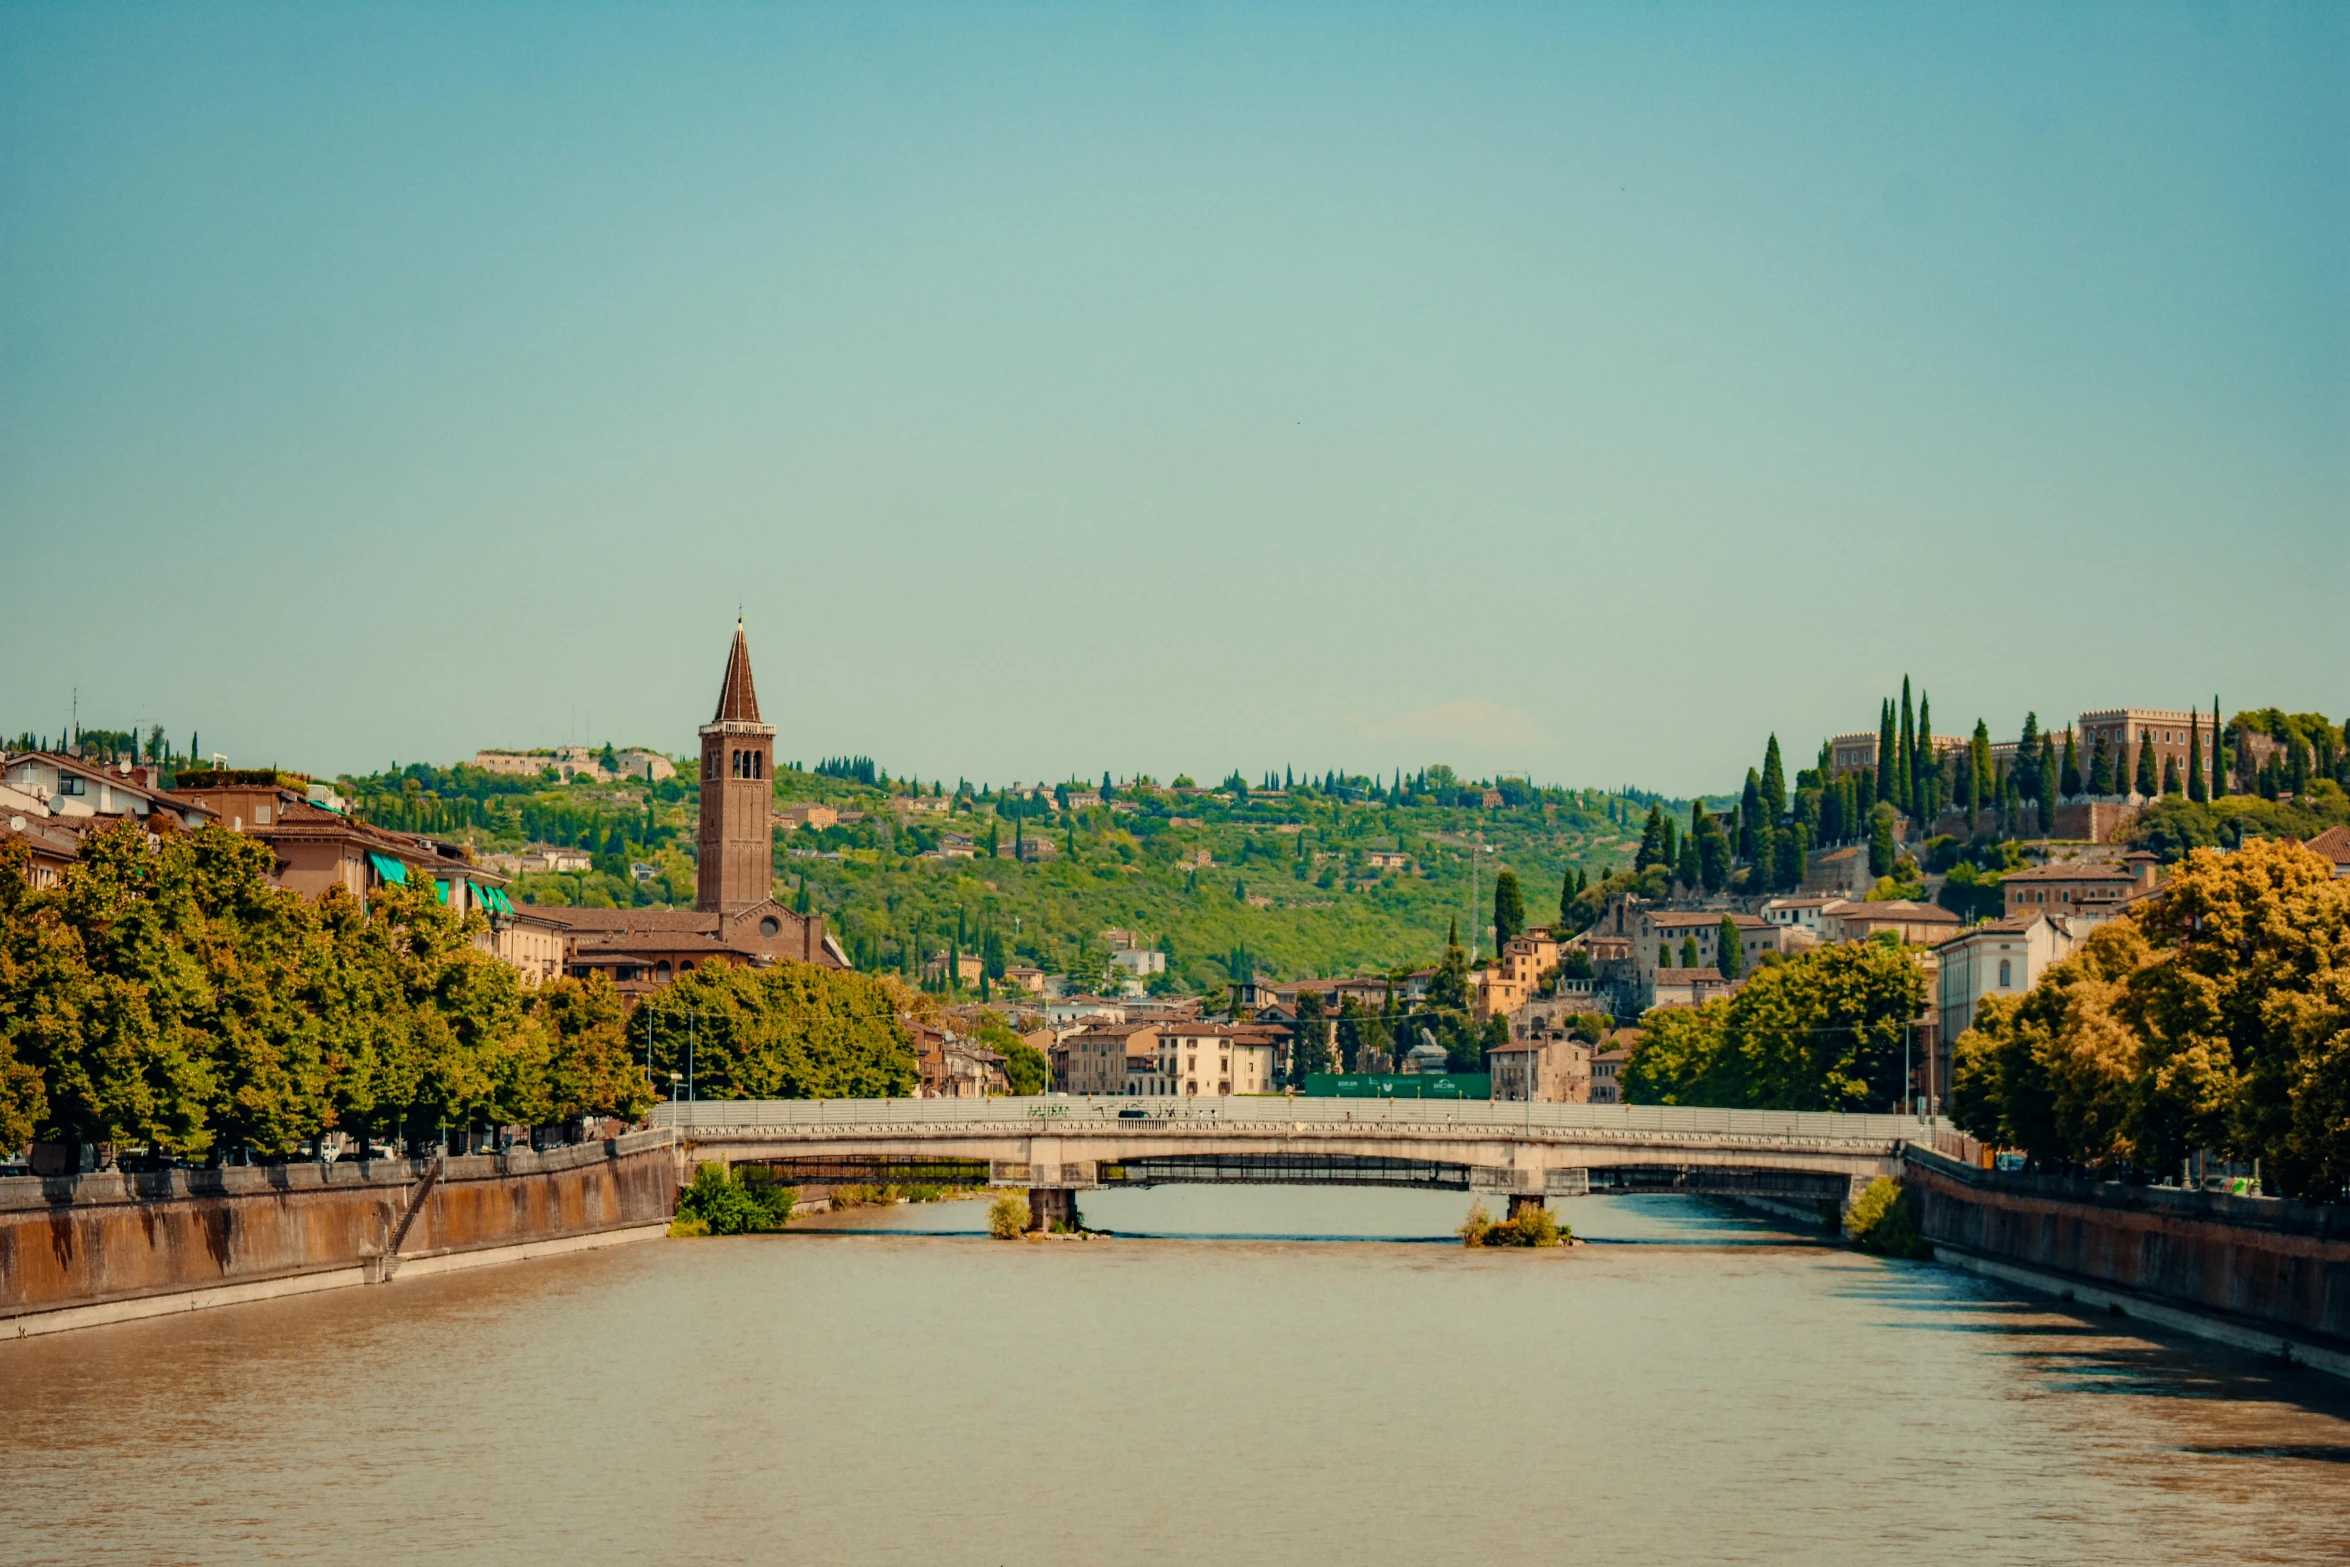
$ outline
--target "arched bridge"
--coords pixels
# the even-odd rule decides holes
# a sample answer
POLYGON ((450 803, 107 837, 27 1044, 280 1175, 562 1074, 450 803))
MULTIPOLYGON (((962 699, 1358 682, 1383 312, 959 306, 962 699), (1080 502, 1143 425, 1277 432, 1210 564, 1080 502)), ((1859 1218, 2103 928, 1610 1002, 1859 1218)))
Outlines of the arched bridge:
POLYGON ((1029 1188, 1036 1222, 1069 1219, 1077 1190, 1183 1182, 1374 1185, 1485 1192, 1521 1203, 1602 1191, 1677 1191, 1800 1202, 1845 1201, 1878 1175, 1897 1175, 1901 1143, 1928 1140, 1932 1122, 1901 1116, 1661 1107, 1433 1100, 1081 1097, 851 1101, 707 1101, 659 1106, 653 1121, 680 1131, 685 1158, 768 1166, 793 1184, 994 1184, 1029 1188))

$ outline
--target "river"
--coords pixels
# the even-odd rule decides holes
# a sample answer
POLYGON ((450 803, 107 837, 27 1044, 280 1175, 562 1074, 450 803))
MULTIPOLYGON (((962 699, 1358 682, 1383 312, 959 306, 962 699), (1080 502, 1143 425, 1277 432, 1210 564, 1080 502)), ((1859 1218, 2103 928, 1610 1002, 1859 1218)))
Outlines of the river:
POLYGON ((1466 1207, 1460 1195, 1242 1188, 1088 1194, 1087 1222, 1153 1237, 1027 1245, 987 1241, 978 1203, 895 1208, 848 1230, 643 1245, 1 1345, 0 1562, 125 1562, 1232 1563, 2339 1563, 2350 1556, 2350 1390, 2319 1376, 2026 1300, 1966 1273, 1860 1257, 1685 1198, 1577 1199, 1556 1208, 1592 1244, 1546 1253, 1468 1252, 1440 1241, 1466 1207))

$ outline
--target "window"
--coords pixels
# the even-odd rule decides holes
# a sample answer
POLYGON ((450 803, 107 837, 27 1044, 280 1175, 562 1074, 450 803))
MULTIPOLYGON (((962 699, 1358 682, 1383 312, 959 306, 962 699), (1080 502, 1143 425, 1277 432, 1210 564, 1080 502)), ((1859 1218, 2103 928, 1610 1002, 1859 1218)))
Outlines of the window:
POLYGON ((1999 966, 1999 984, 2001 988, 2012 988, 2012 967, 2011 960, 2001 959, 1999 966))
POLYGON ((771 915, 762 919, 759 926, 760 931, 763 936, 772 938, 778 934, 780 928, 779 921, 771 915))

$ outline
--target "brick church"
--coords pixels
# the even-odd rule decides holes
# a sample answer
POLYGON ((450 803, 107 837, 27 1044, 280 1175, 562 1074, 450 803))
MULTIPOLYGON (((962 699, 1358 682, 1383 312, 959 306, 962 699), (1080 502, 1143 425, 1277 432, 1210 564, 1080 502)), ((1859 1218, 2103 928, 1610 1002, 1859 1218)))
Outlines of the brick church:
POLYGON ((763 966, 786 960, 844 969, 849 963, 818 915, 799 915, 773 897, 774 823, 772 775, 775 727, 760 718, 745 631, 738 621, 713 719, 702 727, 696 907, 692 910, 535 907, 532 911, 566 927, 566 971, 579 976, 599 970, 611 976, 625 994, 647 994, 699 964, 714 959, 763 966))

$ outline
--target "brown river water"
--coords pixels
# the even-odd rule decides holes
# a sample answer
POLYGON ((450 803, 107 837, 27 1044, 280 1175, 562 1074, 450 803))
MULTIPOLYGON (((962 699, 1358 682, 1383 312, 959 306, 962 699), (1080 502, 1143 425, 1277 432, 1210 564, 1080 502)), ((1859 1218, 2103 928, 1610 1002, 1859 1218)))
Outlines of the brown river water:
POLYGON ((1150 1237, 1042 1245, 989 1242, 977 1203, 890 1209, 859 1230, 652 1244, 0 1345, 0 1563, 605 1563, 2198 1563, 2350 1561, 2350 1387, 2251 1357, 2053 1308, 1951 1269, 1865 1259, 1686 1198, 1581 1199, 1556 1206, 1591 1244, 1551 1253, 1468 1252, 1439 1242, 1466 1208, 1459 1195, 1240 1188, 1089 1195, 1086 1221, 1150 1237))

